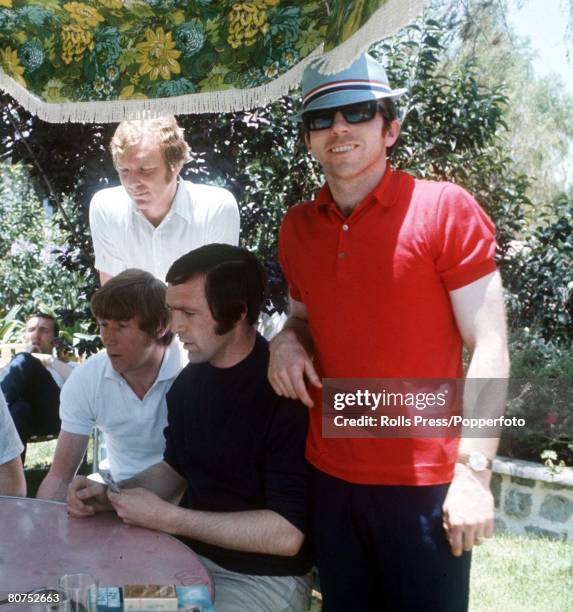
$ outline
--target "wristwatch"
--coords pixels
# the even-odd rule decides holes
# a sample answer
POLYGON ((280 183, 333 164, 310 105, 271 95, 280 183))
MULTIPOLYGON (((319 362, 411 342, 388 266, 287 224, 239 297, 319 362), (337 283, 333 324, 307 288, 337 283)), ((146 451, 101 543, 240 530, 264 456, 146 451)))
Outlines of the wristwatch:
POLYGON ((476 472, 480 472, 487 469, 491 469, 492 465, 492 460, 488 458, 482 453, 479 451, 474 451, 468 454, 466 453, 462 453, 458 455, 457 462, 468 466, 472 470, 476 472))

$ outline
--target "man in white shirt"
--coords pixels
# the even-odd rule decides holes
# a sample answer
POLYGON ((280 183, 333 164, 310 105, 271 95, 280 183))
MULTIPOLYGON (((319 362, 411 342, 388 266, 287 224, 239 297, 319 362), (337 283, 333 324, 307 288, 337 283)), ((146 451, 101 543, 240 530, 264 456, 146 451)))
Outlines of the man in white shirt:
POLYGON ((72 369, 70 365, 54 357, 53 350, 57 343, 58 323, 52 315, 39 312, 27 320, 24 336, 24 342, 27 346, 25 351, 17 354, 4 369, 0 380, 0 384, 16 427, 18 434, 24 445, 23 459, 28 438, 35 435, 56 435, 60 430, 59 403, 60 390, 72 369))
POLYGON ((20 455, 23 449, 23 446, 17 432, 10 414, 3 394, 0 391, 0 495, 21 496, 26 496, 26 484, 20 455))
POLYGON ((94 196, 90 205, 90 227, 95 255, 95 266, 99 273, 102 284, 123 270, 133 267, 145 270, 163 280, 171 264, 183 254, 202 245, 215 242, 237 245, 239 237, 239 214, 236 200, 230 192, 219 187, 196 184, 180 179, 179 174, 183 166, 189 159, 189 147, 185 141, 183 131, 178 125, 174 117, 163 117, 151 120, 125 121, 118 126, 110 145, 114 163, 122 186, 100 190, 94 196))
POLYGON ((84 455, 92 428, 96 426, 103 432, 112 476, 119 480, 129 477, 162 460, 164 445, 163 430, 168 422, 165 395, 187 360, 169 329, 169 314, 165 305, 165 285, 149 273, 139 270, 129 269, 116 276, 94 294, 91 301, 92 313, 98 322, 105 350, 93 356, 74 370, 62 391, 60 409, 62 424, 52 465, 38 492, 38 498, 65 500, 68 483, 73 479, 84 455))

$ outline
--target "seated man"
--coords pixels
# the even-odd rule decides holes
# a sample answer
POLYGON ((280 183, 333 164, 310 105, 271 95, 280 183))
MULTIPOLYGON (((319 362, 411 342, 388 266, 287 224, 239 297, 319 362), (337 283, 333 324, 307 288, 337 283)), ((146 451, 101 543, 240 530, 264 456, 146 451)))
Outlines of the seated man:
POLYGON ((26 496, 26 485, 20 453, 24 450, 22 443, 18 436, 17 432, 10 414, 3 394, 0 391, 0 495, 19 496, 26 496))
POLYGON ((68 486, 82 461, 92 429, 96 426, 102 429, 107 448, 111 474, 117 479, 127 478, 158 462, 163 455, 164 445, 163 430, 167 423, 166 393, 186 362, 185 357, 169 330, 169 313, 165 305, 166 285, 148 273, 140 270, 131 269, 120 273, 94 294, 91 301, 92 312, 99 324, 102 341, 106 350, 91 357, 83 364, 77 367, 62 390, 60 412, 62 423, 52 466, 37 492, 39 498, 65 500, 68 486))
POLYGON ((60 390, 72 370, 71 366, 52 356, 59 330, 57 322, 53 316, 45 313, 38 313, 29 319, 25 328, 24 343, 28 345, 27 351, 16 355, 2 372, 0 384, 19 435, 24 445, 23 460, 27 442, 30 437, 36 435, 56 435, 60 430, 59 409, 60 390))
POLYGON ((172 326, 188 352, 190 364, 179 375, 168 395, 168 426, 165 431, 166 447, 163 461, 121 485, 125 490, 116 495, 80 476, 73 482, 68 491, 68 510, 73 517, 85 517, 113 507, 125 522, 155 529, 179 536, 198 553, 214 578, 216 611, 308 610, 310 561, 305 535, 307 528, 307 466, 303 455, 308 416, 303 404, 276 396, 266 378, 269 345, 254 329, 263 299, 266 281, 264 270, 254 255, 240 248, 221 244, 203 246, 178 259, 168 271, 167 303, 172 313, 172 326), (181 499, 179 506, 168 502, 181 499))

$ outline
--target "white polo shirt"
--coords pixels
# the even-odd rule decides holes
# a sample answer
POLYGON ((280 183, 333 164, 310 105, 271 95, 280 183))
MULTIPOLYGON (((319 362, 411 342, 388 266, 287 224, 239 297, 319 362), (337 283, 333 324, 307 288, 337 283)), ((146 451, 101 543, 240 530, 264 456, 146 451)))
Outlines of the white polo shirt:
POLYGON ((128 268, 138 268, 149 272, 164 282, 169 268, 174 261, 191 250, 210 243, 223 243, 238 245, 240 224, 238 207, 235 199, 230 192, 222 188, 180 180, 171 208, 158 227, 154 227, 132 201, 122 186, 100 190, 93 197, 90 205, 89 220, 95 255, 95 268, 113 276, 128 268))
POLYGON ((0 390, 0 465, 8 462, 19 456, 24 449, 11 416, 3 393, 0 390))
POLYGON ((61 430, 74 434, 89 435, 95 425, 104 433, 111 473, 117 481, 129 478, 162 460, 165 443, 163 431, 167 424, 167 408, 165 396, 180 371, 188 363, 187 354, 175 340, 166 350, 157 378, 141 401, 123 377, 114 370, 105 350, 93 356, 74 370, 64 385, 60 397, 61 430))

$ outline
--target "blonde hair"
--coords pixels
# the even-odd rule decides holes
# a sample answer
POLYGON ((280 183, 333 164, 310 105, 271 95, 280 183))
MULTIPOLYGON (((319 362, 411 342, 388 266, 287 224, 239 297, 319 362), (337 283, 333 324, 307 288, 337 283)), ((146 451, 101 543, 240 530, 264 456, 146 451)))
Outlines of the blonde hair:
POLYGON ((184 138, 184 131, 178 124, 174 116, 166 116, 153 119, 124 121, 120 123, 113 136, 110 144, 110 148, 114 164, 116 164, 117 156, 124 153, 130 148, 140 143, 145 136, 151 136, 157 140, 163 158, 169 170, 174 171, 178 166, 190 161, 190 148, 184 138))

